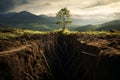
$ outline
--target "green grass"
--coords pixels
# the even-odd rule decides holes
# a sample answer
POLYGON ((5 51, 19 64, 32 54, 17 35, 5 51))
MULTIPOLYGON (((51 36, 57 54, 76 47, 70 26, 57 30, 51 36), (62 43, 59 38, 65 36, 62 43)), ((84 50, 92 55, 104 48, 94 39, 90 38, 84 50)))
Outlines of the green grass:
POLYGON ((10 33, 0 33, 0 39, 6 39, 13 38, 17 37, 17 35, 10 33))
POLYGON ((28 34, 32 35, 33 34, 45 34, 49 32, 42 32, 38 31, 26 30, 17 29, 9 28, 0 28, 0 39, 10 39, 22 36, 23 35, 28 34))
POLYGON ((95 35, 115 35, 113 34, 117 35, 120 35, 120 34, 119 30, 118 32, 112 32, 114 33, 107 31, 88 31, 84 32, 80 32, 84 34, 95 35))
POLYGON ((64 30, 64 31, 61 29, 56 30, 51 31, 49 32, 56 33, 69 34, 76 34, 80 32, 76 31, 70 31, 67 29, 64 30))
POLYGON ((44 32, 39 31, 25 30, 20 29, 8 28, 0 28, 0 39, 9 39, 19 37, 24 35, 27 34, 31 35, 36 34, 42 34, 55 33, 68 34, 68 35, 73 34, 79 34, 92 35, 120 35, 120 32, 116 32, 112 33, 108 31, 92 31, 82 32, 74 31, 70 31, 66 29, 63 31, 62 30, 62 29, 50 31, 45 31, 47 32, 43 31, 44 32))

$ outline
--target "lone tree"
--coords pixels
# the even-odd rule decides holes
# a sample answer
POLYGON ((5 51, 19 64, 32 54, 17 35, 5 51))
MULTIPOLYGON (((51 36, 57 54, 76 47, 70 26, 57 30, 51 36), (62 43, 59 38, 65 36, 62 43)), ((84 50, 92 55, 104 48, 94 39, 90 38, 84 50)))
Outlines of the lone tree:
POLYGON ((56 17, 58 20, 56 24, 58 24, 62 25, 63 29, 63 31, 64 31, 67 25, 73 22, 70 20, 70 15, 71 17, 70 12, 66 7, 58 11, 58 14, 57 12, 56 17))

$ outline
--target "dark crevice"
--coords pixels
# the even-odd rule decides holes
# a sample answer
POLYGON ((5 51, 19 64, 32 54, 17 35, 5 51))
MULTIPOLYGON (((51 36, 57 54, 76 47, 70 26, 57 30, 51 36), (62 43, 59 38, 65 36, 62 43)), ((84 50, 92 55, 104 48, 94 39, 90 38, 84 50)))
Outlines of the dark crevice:
POLYGON ((96 46, 88 45, 86 43, 82 43, 78 40, 79 36, 72 34, 54 33, 56 34, 52 34, 42 35, 42 37, 38 36, 40 37, 40 40, 36 38, 30 41, 31 47, 27 48, 26 49, 15 53, 15 54, 7 56, 0 56, 0 80, 120 80, 119 76, 120 70, 120 56, 118 55, 116 55, 109 57, 109 55, 103 55, 99 53, 101 53, 101 49, 96 46))
MULTIPOLYGON (((44 51, 47 60, 50 66, 50 68, 55 80, 93 80, 94 68, 95 70, 96 61, 97 61, 95 56, 87 55, 83 53, 82 52, 82 51, 87 52, 90 54, 96 55, 100 53, 100 50, 97 48, 93 46, 89 46, 85 44, 82 44, 78 41, 77 40, 76 36, 67 35, 61 34, 60 33, 58 37, 57 35, 57 41, 54 46, 54 51, 50 51, 52 52, 50 54, 49 51, 45 50, 45 53, 44 51), (90 65, 87 66, 88 62, 90 65), (87 50, 90 49, 92 50, 87 50), (90 51, 93 50, 95 51, 90 51)), ((52 50, 51 48, 50 50, 52 50)))

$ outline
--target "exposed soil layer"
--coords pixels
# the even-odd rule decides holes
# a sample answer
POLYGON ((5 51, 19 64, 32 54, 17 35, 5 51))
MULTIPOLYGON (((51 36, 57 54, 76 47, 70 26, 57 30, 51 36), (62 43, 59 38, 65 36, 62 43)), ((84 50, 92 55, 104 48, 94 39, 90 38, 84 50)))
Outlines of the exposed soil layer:
POLYGON ((119 74, 120 72, 120 36, 118 35, 95 35, 71 34, 53 33, 49 33, 51 34, 39 35, 32 35, 22 36, 18 38, 10 40, 0 40, 0 80, 120 80, 119 74))

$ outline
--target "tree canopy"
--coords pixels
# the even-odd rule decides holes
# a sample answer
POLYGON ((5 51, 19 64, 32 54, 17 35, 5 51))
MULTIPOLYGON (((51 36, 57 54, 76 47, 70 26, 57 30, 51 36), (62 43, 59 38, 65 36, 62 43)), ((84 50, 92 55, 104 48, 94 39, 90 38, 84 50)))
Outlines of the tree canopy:
POLYGON ((58 24, 62 25, 63 28, 63 32, 68 24, 72 23, 72 21, 70 19, 71 14, 70 16, 70 9, 69 11, 66 7, 58 11, 58 14, 57 12, 56 17, 58 20, 56 24, 58 24))

